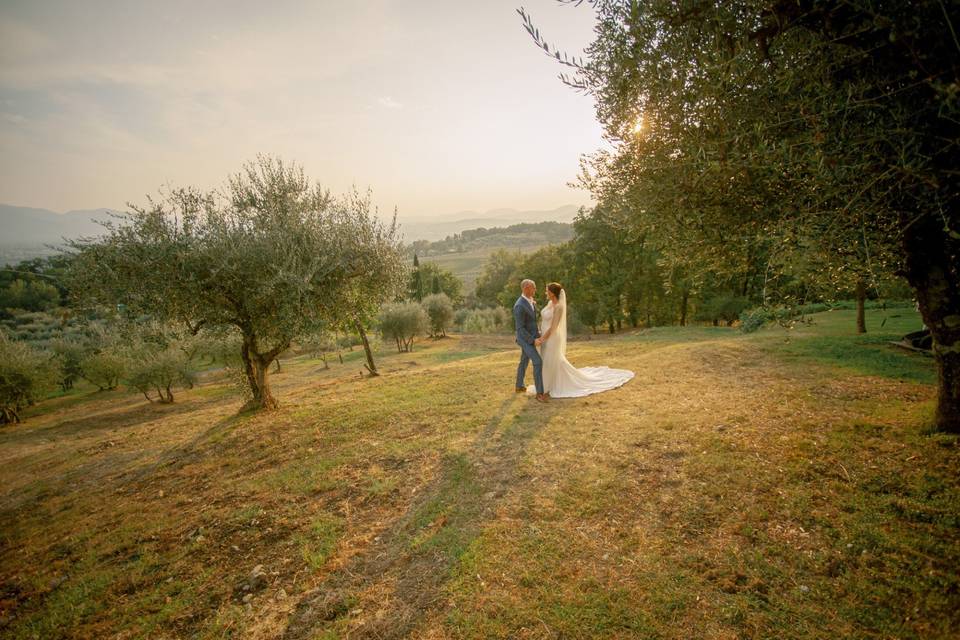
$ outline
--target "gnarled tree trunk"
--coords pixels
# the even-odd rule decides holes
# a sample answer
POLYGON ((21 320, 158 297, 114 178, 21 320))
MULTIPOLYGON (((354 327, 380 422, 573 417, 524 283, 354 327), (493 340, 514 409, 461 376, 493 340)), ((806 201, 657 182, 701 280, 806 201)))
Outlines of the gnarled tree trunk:
POLYGON ((930 329, 933 341, 933 351, 938 371, 938 397, 935 415, 935 428, 940 431, 960 433, 960 285, 957 265, 952 262, 951 240, 941 225, 930 215, 904 225, 903 243, 906 256, 906 277, 916 292, 920 311, 926 326, 930 329))
POLYGON ((250 385, 252 398, 244 405, 243 410, 274 409, 278 407, 278 403, 272 394, 269 383, 269 367, 276 357, 290 345, 288 344, 280 345, 266 352, 260 353, 258 346, 258 342, 255 335, 244 333, 243 337, 242 354, 245 370, 245 374, 250 385))

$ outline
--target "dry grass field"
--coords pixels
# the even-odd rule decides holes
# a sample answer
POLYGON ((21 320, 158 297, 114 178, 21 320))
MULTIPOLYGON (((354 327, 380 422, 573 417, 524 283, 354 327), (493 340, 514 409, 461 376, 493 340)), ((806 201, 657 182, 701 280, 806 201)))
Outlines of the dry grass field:
POLYGON ((509 337, 461 336, 418 344, 413 354, 381 353, 382 378, 362 379, 359 351, 325 371, 319 360, 289 359, 274 379, 281 409, 270 413, 237 415, 241 401, 215 373, 169 406, 150 405, 134 393, 80 391, 33 407, 24 423, 0 430, 0 638, 250 638, 326 639, 341 638, 952 638, 960 627, 960 449, 956 438, 926 431, 935 396, 932 361, 885 344, 919 324, 913 311, 869 312, 867 336, 854 337, 852 311, 827 312, 788 332, 776 326, 747 336, 726 328, 666 328, 572 341, 567 355, 577 365, 602 364, 636 370, 636 378, 620 389, 583 399, 537 403, 512 392, 517 350, 509 337))

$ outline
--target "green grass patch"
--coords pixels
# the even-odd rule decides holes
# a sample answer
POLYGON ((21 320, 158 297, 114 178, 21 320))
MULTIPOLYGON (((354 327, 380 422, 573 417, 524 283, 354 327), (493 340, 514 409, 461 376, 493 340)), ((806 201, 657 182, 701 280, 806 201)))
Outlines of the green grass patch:
POLYGON ((458 557, 467 547, 474 534, 468 526, 481 506, 479 500, 480 486, 471 462, 465 455, 450 455, 445 462, 442 482, 434 494, 428 497, 412 514, 408 529, 407 545, 412 550, 423 552, 428 550, 443 554, 449 558, 458 557))
POLYGON ((111 584, 120 573, 115 567, 105 567, 89 559, 73 568, 71 577, 47 594, 41 606, 30 614, 18 620, 4 631, 4 636, 13 640, 34 640, 38 638, 53 640, 72 638, 72 630, 79 628, 90 619, 108 609, 109 601, 105 596, 111 584))
POLYGON ((812 324, 799 326, 789 332, 777 327, 773 327, 759 333, 768 349, 793 361, 811 361, 839 368, 857 374, 883 377, 933 385, 937 379, 933 358, 891 345, 890 341, 899 341, 906 333, 920 329, 919 315, 911 309, 886 310, 871 310, 866 313, 868 333, 857 335, 855 331, 855 312, 847 310, 823 312, 809 316, 812 324), (771 337, 783 337, 782 341, 770 342, 771 337))
POLYGON ((193 396, 208 399, 216 399, 230 397, 238 397, 239 395, 236 389, 229 385, 217 384, 209 384, 196 387, 188 392, 193 396))
POLYGON ((315 569, 321 568, 334 551, 343 527, 342 519, 331 515, 323 515, 314 519, 310 525, 308 533, 301 538, 301 550, 303 558, 309 566, 315 569))

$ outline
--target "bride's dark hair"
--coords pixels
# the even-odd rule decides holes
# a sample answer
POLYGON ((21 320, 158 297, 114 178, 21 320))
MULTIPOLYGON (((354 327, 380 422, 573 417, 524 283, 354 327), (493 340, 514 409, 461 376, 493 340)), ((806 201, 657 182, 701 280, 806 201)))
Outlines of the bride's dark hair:
POLYGON ((559 298, 560 295, 564 288, 559 283, 553 282, 548 284, 547 285, 547 289, 551 291, 553 294, 559 298))

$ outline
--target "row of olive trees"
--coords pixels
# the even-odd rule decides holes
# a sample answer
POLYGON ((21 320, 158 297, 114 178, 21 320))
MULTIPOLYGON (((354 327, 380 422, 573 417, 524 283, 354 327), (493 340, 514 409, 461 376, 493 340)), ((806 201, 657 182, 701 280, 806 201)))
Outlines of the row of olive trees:
POLYGON ((194 386, 196 368, 209 358, 212 363, 218 356, 220 341, 206 341, 201 343, 192 336, 179 337, 176 332, 153 323, 132 324, 115 328, 115 334, 93 328, 83 339, 57 338, 49 341, 43 346, 13 339, 0 331, 0 423, 20 422, 22 410, 58 388, 66 393, 82 378, 101 391, 113 390, 122 384, 141 393, 151 402, 170 403, 174 401, 174 389, 194 386))
POLYGON ((104 237, 70 243, 75 254, 68 287, 82 305, 123 305, 131 311, 185 327, 193 334, 234 330, 240 337, 239 353, 243 377, 251 392, 246 408, 272 408, 278 406, 269 382, 270 366, 291 344, 322 326, 349 327, 360 335, 367 355, 367 368, 373 376, 377 371, 365 332, 383 301, 395 298, 403 283, 403 258, 395 224, 384 226, 371 208, 370 197, 355 192, 339 199, 306 178, 302 168, 263 155, 231 177, 223 190, 204 192, 189 188, 174 189, 144 206, 136 206, 118 222, 106 224, 104 237))

